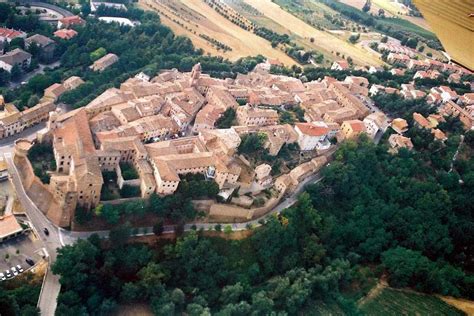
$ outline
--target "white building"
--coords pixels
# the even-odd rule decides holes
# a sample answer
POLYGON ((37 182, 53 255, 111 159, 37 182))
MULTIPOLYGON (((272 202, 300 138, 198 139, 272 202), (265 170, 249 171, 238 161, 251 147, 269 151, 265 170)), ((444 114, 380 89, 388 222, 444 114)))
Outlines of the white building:
POLYGON ((302 151, 307 151, 317 149, 324 150, 330 148, 330 143, 328 140, 329 127, 323 122, 314 122, 310 123, 297 123, 295 126, 295 130, 298 135, 298 142, 299 146, 302 151))
POLYGON ((376 112, 368 115, 363 121, 366 129, 366 133, 373 139, 380 130, 383 134, 385 132, 388 127, 388 122, 387 118, 385 114, 381 112, 376 112))

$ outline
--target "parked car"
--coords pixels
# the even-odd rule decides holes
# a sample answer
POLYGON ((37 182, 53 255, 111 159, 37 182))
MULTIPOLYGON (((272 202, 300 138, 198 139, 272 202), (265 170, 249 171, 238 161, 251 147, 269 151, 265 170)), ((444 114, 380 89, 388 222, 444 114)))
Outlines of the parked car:
POLYGON ((35 264, 35 263, 31 258, 27 258, 25 259, 26 263, 27 263, 31 266, 34 266, 35 264))
POLYGON ((16 268, 15 267, 11 267, 11 269, 10 269, 15 277, 16 276, 19 274, 16 268))
POLYGON ((0 280, 5 281, 6 279, 5 275, 2 273, 0 273, 0 280))
POLYGON ((46 236, 49 236, 49 230, 46 228, 43 229, 43 230, 46 236))
POLYGON ((21 274, 24 270, 20 265, 17 265, 16 268, 21 274))
POLYGON ((6 269, 5 274, 7 278, 11 278, 12 276, 11 272, 8 270, 7 271, 6 269))

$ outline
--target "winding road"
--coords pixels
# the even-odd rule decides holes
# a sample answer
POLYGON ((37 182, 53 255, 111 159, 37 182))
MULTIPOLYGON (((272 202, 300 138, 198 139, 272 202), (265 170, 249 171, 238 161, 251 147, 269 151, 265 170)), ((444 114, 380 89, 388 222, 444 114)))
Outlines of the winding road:
POLYGON ((51 265, 55 262, 57 254, 57 249, 61 247, 60 236, 60 232, 46 217, 37 207, 33 201, 27 195, 22 184, 16 167, 13 162, 12 153, 10 152, 4 154, 7 162, 12 184, 15 188, 18 199, 24 208, 33 227, 32 227, 41 240, 48 254, 48 260, 49 264, 40 294, 38 305, 42 315, 53 316, 55 311, 57 303, 57 297, 60 291, 59 277, 51 272, 51 265), (49 231, 49 236, 46 235, 43 230, 46 227, 49 231))

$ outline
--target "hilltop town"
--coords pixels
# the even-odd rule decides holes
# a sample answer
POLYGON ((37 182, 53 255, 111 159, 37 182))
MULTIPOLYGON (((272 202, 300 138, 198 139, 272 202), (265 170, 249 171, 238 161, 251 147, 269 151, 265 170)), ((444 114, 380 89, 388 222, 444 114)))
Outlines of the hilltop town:
POLYGON ((383 4, 383 0, 371 1, 201 0, 141 0, 136 3, 120 0, 108 2, 0 4, 0 69, 0 239, 2 250, 0 264, 0 290, 8 290, 6 314, 25 310, 46 315, 116 314, 121 307, 133 314, 185 315, 354 314, 386 314, 389 308, 400 314, 459 313, 457 297, 472 298, 472 191, 474 187, 474 73, 448 54, 411 2, 383 4), (23 290, 32 292, 24 302, 18 296, 23 290), (404 12, 389 12, 393 5, 404 12))
MULTIPOLYGON (((126 186, 138 187, 141 198, 149 198, 151 194, 168 195, 176 191, 183 175, 190 173, 203 173, 207 179, 215 181, 221 191, 238 190, 256 195, 274 185, 278 195, 283 195, 288 187, 296 185, 327 162, 327 154, 337 141, 354 138, 366 131, 372 138, 384 133, 388 125, 387 117, 381 112, 372 113, 362 102, 368 95, 368 82, 362 78, 348 76, 342 83, 330 77, 318 82, 302 83, 300 79, 268 74, 263 64, 247 75, 239 75, 234 79, 216 79, 201 73, 201 64, 196 64, 190 73, 182 73, 176 70, 163 71, 153 79, 141 74, 127 80, 118 88, 110 88, 83 108, 66 113, 59 110, 50 112, 46 130, 39 133, 38 142, 52 145, 56 169, 50 171, 50 183, 27 188, 30 194, 43 197, 42 210, 57 225, 67 227, 71 225, 76 208, 92 209, 100 205, 102 188, 107 185, 103 176, 104 172, 115 172, 119 188, 126 186), (273 173, 270 165, 257 156, 251 162, 238 150, 243 138, 251 134, 263 135, 263 146, 271 157, 277 157, 283 146, 297 144, 298 152, 308 153, 295 167, 285 174, 273 173), (291 124, 280 124, 281 113, 290 112, 297 106, 305 110, 304 121, 291 124), (217 121, 229 110, 235 113, 235 120, 229 128, 219 129, 215 127, 217 121), (129 181, 123 178, 124 168, 133 168, 139 176, 129 181), (247 176, 242 181, 243 168, 247 176)), ((226 215, 221 209, 218 215, 230 218, 241 217, 230 209, 226 215)), ((23 149, 26 141, 18 140, 16 146, 23 149)), ((25 166, 24 171, 26 178, 29 170, 25 166)), ((29 165, 25 160, 18 165, 29 165)), ((62 86, 73 80, 69 79, 62 86)))
MULTIPOLYGON (((387 139, 393 153, 402 148, 413 149, 411 138, 402 135, 410 128, 406 119, 386 116, 369 97, 382 94, 397 95, 408 100, 426 97, 427 103, 439 107, 438 114, 423 115, 415 112, 412 118, 415 126, 429 130, 437 141, 443 142, 447 139, 446 132, 438 128, 446 116, 457 116, 467 130, 472 129, 473 111, 473 93, 467 93, 461 96, 446 86, 434 87, 427 91, 417 90, 415 84, 402 84, 400 90, 369 82, 365 77, 348 75, 342 82, 331 77, 303 83, 300 79, 270 73, 271 60, 259 64, 248 74, 238 74, 235 79, 217 79, 202 73, 201 64, 194 65, 191 72, 182 73, 175 69, 163 71, 153 78, 141 73, 123 82, 119 88, 110 88, 82 108, 66 113, 60 110, 50 111, 47 120, 47 129, 38 134, 38 142, 51 145, 56 169, 46 171, 49 182, 27 188, 29 194, 45 198, 40 208, 57 226, 70 227, 77 208, 92 210, 100 205, 104 192, 110 186, 103 174, 112 172, 119 190, 134 188, 132 196, 148 198, 154 193, 163 196, 175 193, 183 176, 192 173, 204 174, 206 179, 216 182, 222 196, 241 195, 246 198, 232 198, 231 205, 214 205, 207 209, 209 218, 250 219, 255 215, 255 202, 263 191, 273 188, 278 199, 324 165, 339 142, 356 138, 363 133, 378 142, 389 126, 395 132, 387 139), (281 147, 297 144, 298 165, 285 166, 285 173, 272 167, 271 158, 253 157, 242 152, 242 140, 251 135, 262 135, 263 141, 259 144, 276 163, 281 147), (217 128, 219 120, 229 116, 233 118, 226 128, 217 128), (128 179, 122 175, 130 168, 137 174, 134 179, 128 179), (290 115, 291 123, 281 124, 283 117, 290 115), (298 110, 305 114, 296 119, 298 110)), ((410 58, 405 64, 407 71, 416 70, 413 80, 434 73, 449 73, 451 79, 469 74, 467 70, 460 67, 431 60, 419 62, 410 58)), ((83 81, 77 77, 72 77, 59 84, 54 84, 45 90, 43 103, 35 108, 44 108, 44 115, 35 117, 38 121, 46 119, 47 112, 66 90, 77 88, 83 81)), ((20 112, 17 121, 32 125, 35 121, 23 121, 27 113, 20 112)), ((343 61, 334 63, 333 69, 345 70, 343 61)), ((24 169, 24 178, 31 177, 32 167, 24 169)), ((400 62, 391 52, 388 56, 388 62, 400 62)), ((29 126, 19 123, 14 123, 18 132, 29 126)), ((26 146, 20 139, 17 146, 26 146)), ((406 70, 394 68, 393 73, 406 70)), ((275 200, 266 198, 269 204, 275 200)), ((31 165, 25 161, 22 165, 31 165)))

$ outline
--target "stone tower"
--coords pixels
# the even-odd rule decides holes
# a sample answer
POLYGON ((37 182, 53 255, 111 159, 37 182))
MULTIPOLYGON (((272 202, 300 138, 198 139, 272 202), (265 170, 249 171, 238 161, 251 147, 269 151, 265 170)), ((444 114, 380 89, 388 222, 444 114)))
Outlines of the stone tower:
POLYGON ((200 76, 201 72, 201 65, 202 64, 198 63, 197 64, 193 66, 191 73, 190 84, 191 87, 195 87, 200 76))
POLYGON ((47 130, 50 131, 55 130, 57 127, 57 120, 59 115, 57 111, 52 111, 50 112, 49 113, 49 118, 47 124, 47 130))
POLYGON ((15 157, 22 158, 26 158, 29 150, 32 146, 32 144, 29 140, 21 138, 21 139, 16 140, 14 143, 14 153, 15 157))

